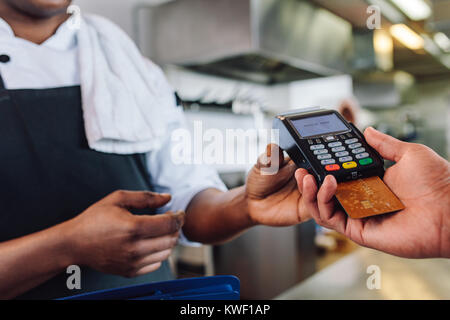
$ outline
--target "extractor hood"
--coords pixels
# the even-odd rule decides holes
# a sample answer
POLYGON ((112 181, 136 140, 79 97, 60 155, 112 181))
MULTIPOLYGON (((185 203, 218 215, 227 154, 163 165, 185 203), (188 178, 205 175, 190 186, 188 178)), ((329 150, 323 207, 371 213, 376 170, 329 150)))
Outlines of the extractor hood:
POLYGON ((352 27, 350 23, 328 11, 317 6, 308 1, 296 0, 178 0, 151 7, 148 31, 150 35, 148 52, 153 60, 161 64, 173 64, 199 71, 218 75, 238 78, 267 84, 341 74, 349 71, 352 57, 352 27))

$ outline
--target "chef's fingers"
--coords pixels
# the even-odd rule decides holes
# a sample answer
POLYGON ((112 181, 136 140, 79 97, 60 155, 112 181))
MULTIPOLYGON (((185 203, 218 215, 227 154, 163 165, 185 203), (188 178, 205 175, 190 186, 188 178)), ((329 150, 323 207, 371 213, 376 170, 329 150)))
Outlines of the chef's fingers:
POLYGON ((155 271, 161 267, 162 263, 163 262, 158 262, 153 264, 147 265, 134 272, 134 275, 132 276, 139 276, 147 274, 155 271))
POLYGON ((171 198, 170 194, 166 194, 158 193, 147 191, 135 191, 117 190, 101 200, 102 202, 119 206, 124 208, 131 209, 131 208, 138 209, 154 208, 158 208, 164 205, 169 202, 171 198))
POLYGON ((136 236, 143 238, 153 238, 162 236, 172 234, 180 230, 184 223, 185 215, 184 211, 177 211, 176 213, 168 212, 163 214, 151 215, 137 215, 133 217, 135 222, 134 228, 136 236))
POLYGON ((137 258, 141 258, 150 254, 151 254, 173 248, 177 244, 179 236, 179 232, 175 232, 175 233, 162 236, 161 237, 153 238, 140 239, 134 242, 129 250, 135 254, 137 258))
POLYGON ((141 269, 149 265, 151 265, 162 262, 168 259, 172 253, 172 249, 168 249, 161 251, 150 254, 141 258, 141 259, 137 260, 135 264, 134 263, 136 273, 141 269))

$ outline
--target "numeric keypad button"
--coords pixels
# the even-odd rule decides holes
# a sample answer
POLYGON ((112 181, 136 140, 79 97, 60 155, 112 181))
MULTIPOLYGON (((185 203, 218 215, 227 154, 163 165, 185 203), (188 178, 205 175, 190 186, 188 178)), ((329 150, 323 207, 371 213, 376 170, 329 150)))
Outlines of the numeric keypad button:
POLYGON ((335 153, 336 158, 337 157, 341 157, 348 156, 349 154, 349 152, 347 151, 341 151, 343 152, 339 152, 335 153))
POLYGON ((315 144, 317 145, 312 145, 310 146, 310 150, 318 150, 323 149, 326 147, 322 144, 315 144))
POLYGON ((338 152, 345 151, 345 147, 343 146, 338 146, 340 147, 335 147, 330 150, 333 152, 338 152))
POLYGON ((335 147, 342 146, 342 143, 338 141, 337 142, 333 142, 328 144, 328 147, 331 148, 335 147))
POLYGON ((346 156, 348 157, 343 157, 339 158, 339 162, 342 162, 340 163, 345 162, 351 161, 354 159, 350 156, 346 156))
POLYGON ((327 165, 336 163, 335 162, 335 160, 333 159, 328 159, 326 160, 322 160, 321 163, 323 165, 327 165))
POLYGON ((361 159, 369 157, 369 153, 365 152, 364 153, 356 154, 355 158, 357 159, 361 159))
POLYGON ((353 138, 345 140, 345 143, 348 144, 352 144, 358 142, 358 139, 356 138, 353 138))
POLYGON ((348 146, 350 149, 354 149, 359 148, 363 145, 360 143, 353 143, 355 144, 351 144, 348 146))
POLYGON ((365 148, 356 148, 358 149, 353 149, 352 152, 353 154, 357 154, 365 152, 365 148))
POLYGON ((323 155, 318 155, 317 158, 319 160, 323 160, 332 158, 331 157, 331 155, 329 154, 321 154, 323 155))
POLYGON ((320 149, 318 150, 314 150, 314 155, 318 155, 328 153, 328 150, 324 149, 320 149))

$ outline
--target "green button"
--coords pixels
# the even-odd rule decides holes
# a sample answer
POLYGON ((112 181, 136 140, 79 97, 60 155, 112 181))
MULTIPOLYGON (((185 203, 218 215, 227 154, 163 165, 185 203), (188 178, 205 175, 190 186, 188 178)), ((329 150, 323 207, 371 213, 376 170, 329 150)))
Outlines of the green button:
POLYGON ((367 158, 359 160, 359 164, 362 165, 368 165, 372 163, 373 163, 373 159, 371 158, 367 158))

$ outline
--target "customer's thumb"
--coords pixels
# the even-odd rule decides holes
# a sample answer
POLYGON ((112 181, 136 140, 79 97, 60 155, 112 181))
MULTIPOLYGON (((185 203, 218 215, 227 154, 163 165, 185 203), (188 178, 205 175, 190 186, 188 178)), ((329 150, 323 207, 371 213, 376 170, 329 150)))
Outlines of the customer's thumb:
POLYGON ((396 162, 399 161, 405 151, 406 143, 399 140, 391 136, 385 134, 371 127, 370 127, 365 130, 364 135, 368 144, 372 146, 383 158, 396 162))

